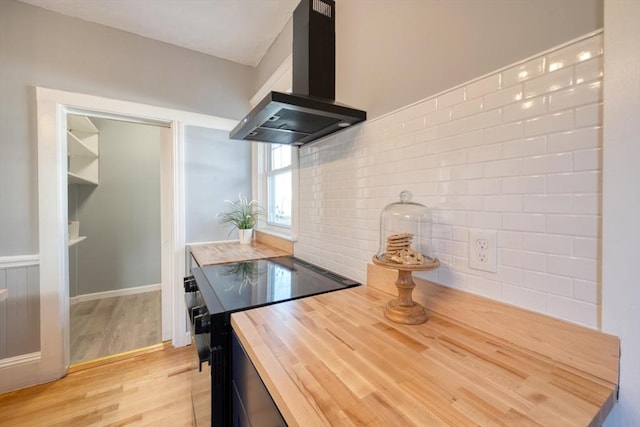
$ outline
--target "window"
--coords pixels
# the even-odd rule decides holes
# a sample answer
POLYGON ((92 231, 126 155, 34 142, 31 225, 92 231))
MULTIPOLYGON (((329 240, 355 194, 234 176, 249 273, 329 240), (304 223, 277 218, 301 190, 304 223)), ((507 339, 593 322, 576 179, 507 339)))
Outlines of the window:
POLYGON ((266 145, 266 157, 267 165, 266 169, 267 181, 267 221, 269 225, 273 225, 285 227, 291 227, 292 205, 292 150, 290 145, 272 144, 266 145))

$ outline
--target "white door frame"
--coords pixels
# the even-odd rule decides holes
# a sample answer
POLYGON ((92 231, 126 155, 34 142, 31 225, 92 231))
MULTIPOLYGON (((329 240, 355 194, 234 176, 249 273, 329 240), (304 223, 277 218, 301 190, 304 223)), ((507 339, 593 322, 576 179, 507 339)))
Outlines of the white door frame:
POLYGON ((230 131, 237 124, 234 120, 119 100, 37 87, 36 91, 37 107, 39 229, 40 273, 40 360, 15 372, 24 385, 48 381, 62 377, 66 372, 70 362, 69 327, 69 311, 67 225, 66 117, 67 111, 86 111, 116 116, 125 116, 169 124, 172 130, 171 146, 162 146, 162 216, 169 221, 162 220, 162 266, 163 340, 171 338, 173 346, 183 346, 190 343, 182 295, 182 278, 185 273, 184 171, 183 164, 184 126, 191 125, 230 131))

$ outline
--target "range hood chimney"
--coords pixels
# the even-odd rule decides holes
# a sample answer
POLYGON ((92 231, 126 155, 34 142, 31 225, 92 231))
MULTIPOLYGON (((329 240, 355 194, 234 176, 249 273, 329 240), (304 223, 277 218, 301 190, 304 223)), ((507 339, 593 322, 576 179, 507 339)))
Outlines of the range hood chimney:
POLYGON ((366 119, 366 112, 336 103, 335 98, 335 2, 331 0, 302 0, 295 10, 293 16, 293 79, 292 94, 272 91, 258 104, 249 113, 230 133, 231 139, 294 145, 300 146, 341 130, 366 119))

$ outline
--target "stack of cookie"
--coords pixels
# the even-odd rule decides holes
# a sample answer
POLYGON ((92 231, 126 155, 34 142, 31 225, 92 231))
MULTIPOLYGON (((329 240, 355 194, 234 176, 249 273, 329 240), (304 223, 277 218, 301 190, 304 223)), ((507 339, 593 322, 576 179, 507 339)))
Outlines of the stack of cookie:
POLYGON ((384 259, 389 262, 410 265, 419 265, 425 262, 423 255, 410 248, 413 237, 413 233, 398 233, 387 236, 386 251, 384 255, 384 259))

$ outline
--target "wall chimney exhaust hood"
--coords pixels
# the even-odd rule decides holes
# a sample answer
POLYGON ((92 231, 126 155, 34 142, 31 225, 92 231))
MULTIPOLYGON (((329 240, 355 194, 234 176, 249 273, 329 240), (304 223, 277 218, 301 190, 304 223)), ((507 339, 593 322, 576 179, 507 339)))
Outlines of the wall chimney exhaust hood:
POLYGON ((302 0, 295 10, 293 16, 293 40, 292 65, 293 77, 292 94, 273 91, 251 110, 247 115, 230 133, 230 138, 234 139, 282 144, 303 145, 366 120, 366 112, 335 102, 335 2, 331 0, 302 0))

